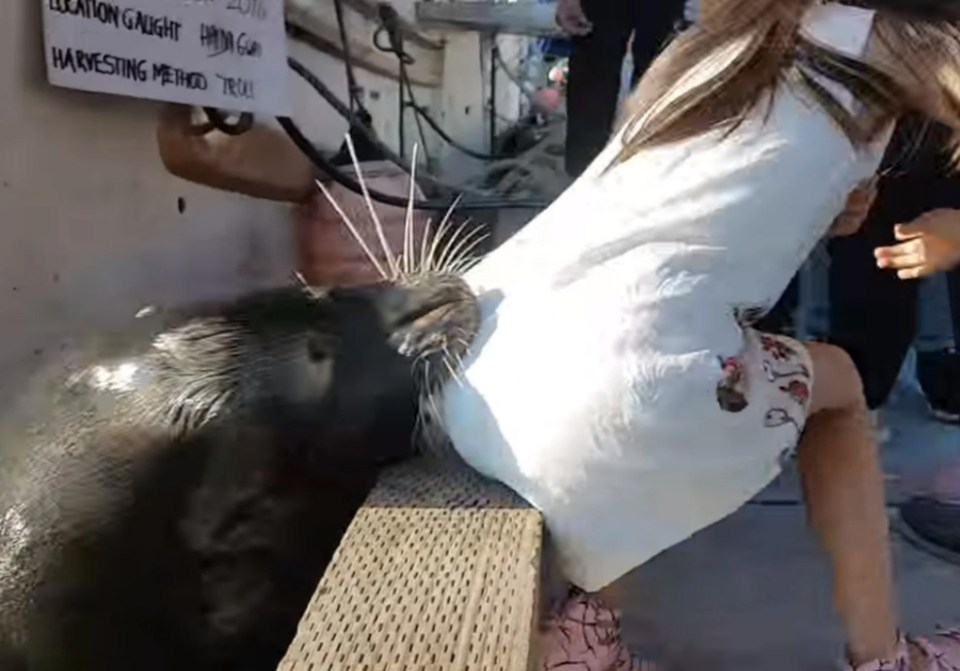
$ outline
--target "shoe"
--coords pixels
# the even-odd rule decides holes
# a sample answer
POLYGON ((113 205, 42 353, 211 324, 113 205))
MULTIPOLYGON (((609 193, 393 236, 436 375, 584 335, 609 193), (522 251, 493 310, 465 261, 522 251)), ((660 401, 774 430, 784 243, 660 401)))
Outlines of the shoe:
POLYGON ((895 528, 905 539, 920 549, 948 562, 960 564, 960 459, 940 464, 926 482, 922 483, 907 501, 899 506, 899 513, 895 521, 895 528))
POLYGON ((960 671, 960 629, 947 629, 930 638, 914 637, 903 637, 900 641, 893 659, 877 660, 855 667, 847 666, 848 671, 960 671))
POLYGON ((920 547, 941 556, 946 552, 953 556, 949 558, 953 561, 960 561, 960 502, 943 501, 927 496, 916 496, 901 505, 899 511, 901 521, 916 538, 920 547), (933 547, 925 547, 931 543, 933 547))
POLYGON ((954 424, 960 423, 960 353, 951 349, 916 353, 916 375, 921 388, 927 400, 931 415, 942 422, 954 424))
POLYGON ((541 671, 659 671, 655 665, 631 655, 622 639, 619 611, 607 607, 595 597, 573 588, 566 600, 553 612, 548 620, 542 644, 543 660, 540 667, 541 671))

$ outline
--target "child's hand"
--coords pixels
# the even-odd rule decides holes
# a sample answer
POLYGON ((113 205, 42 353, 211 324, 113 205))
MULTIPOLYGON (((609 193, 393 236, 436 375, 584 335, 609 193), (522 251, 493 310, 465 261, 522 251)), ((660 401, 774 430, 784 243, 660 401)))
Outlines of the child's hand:
POLYGON ((895 236, 899 244, 875 249, 875 255, 878 268, 896 270, 899 279, 915 279, 952 268, 960 262, 960 210, 946 209, 937 209, 925 213, 910 223, 897 225, 895 229, 895 236))
POLYGON ((877 195, 877 176, 863 182, 849 194, 844 210, 834 221, 827 233, 828 237, 842 237, 852 235, 858 231, 866 219, 877 195))

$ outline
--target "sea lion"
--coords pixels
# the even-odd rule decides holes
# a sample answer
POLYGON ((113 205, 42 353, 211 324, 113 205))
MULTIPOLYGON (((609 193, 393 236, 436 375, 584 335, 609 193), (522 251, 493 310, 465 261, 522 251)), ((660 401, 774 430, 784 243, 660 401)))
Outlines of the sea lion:
POLYGON ((474 296, 455 275, 434 270, 371 286, 326 290, 283 288, 250 295, 230 302, 172 310, 146 310, 126 328, 69 352, 42 368, 15 407, 0 417, 0 668, 4 671, 273 671, 278 663, 342 533, 384 465, 410 455, 422 394, 443 380, 476 331, 479 316, 474 296))

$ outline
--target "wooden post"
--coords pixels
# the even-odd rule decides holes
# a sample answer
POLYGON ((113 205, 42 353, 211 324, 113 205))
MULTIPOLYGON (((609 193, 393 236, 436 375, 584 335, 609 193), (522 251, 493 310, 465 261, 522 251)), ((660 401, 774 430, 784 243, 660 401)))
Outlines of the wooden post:
POLYGON ((423 461, 410 463, 386 473, 347 531, 310 604, 279 671, 519 671, 536 669, 542 549, 542 517, 506 488, 484 479, 462 465, 445 466, 423 461))

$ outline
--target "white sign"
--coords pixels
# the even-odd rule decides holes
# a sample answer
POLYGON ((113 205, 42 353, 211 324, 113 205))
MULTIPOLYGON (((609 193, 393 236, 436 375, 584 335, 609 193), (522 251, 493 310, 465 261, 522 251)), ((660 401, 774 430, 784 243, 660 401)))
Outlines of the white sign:
POLYGON ((234 110, 284 115, 288 113, 288 80, 287 49, 282 0, 43 0, 47 72, 50 83, 61 87, 234 110))

